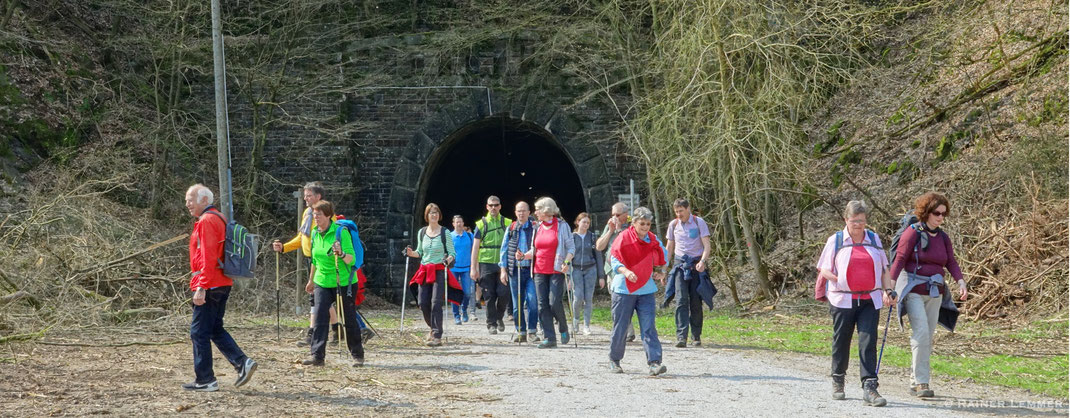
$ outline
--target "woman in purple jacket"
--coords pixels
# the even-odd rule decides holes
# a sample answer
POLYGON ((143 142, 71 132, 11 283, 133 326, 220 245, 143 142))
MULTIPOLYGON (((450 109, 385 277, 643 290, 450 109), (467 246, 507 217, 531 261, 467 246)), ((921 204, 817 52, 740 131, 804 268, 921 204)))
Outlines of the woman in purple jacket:
POLYGON ((913 376, 910 392, 912 396, 931 397, 935 395, 930 386, 930 358, 932 350, 932 338, 938 322, 953 331, 957 310, 951 300, 951 294, 947 287, 944 276, 945 270, 957 281, 960 300, 966 300, 967 286, 955 257, 950 238, 940 227, 948 215, 950 206, 947 198, 935 192, 929 192, 916 199, 914 212, 920 221, 904 230, 899 240, 890 270, 890 276, 895 281, 900 316, 906 313, 912 329, 911 342, 913 376), (942 315, 946 320, 940 321, 942 315))

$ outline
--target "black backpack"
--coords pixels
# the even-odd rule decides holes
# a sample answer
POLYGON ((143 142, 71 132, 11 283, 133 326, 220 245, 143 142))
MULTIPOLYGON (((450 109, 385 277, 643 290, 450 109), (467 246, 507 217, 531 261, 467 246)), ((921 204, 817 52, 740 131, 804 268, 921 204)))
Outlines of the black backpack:
POLYGON ((903 233, 907 228, 914 228, 919 235, 919 240, 918 245, 915 249, 919 248, 924 249, 928 247, 929 235, 922 233, 924 228, 916 215, 911 211, 904 215, 900 222, 900 226, 891 243, 890 247, 890 258, 889 263, 894 263, 897 252, 897 248, 903 233))
MULTIPOLYGON (((454 256, 454 262, 456 261, 456 254, 449 254, 447 245, 446 240, 447 230, 445 227, 441 227, 439 236, 442 242, 444 253, 448 256, 454 256)), ((426 234, 427 227, 422 227, 419 231, 420 236, 426 236, 429 238, 426 234)), ((453 262, 447 264, 446 267, 448 268, 452 266, 453 262)), ((452 240, 452 237, 448 238, 452 240)))

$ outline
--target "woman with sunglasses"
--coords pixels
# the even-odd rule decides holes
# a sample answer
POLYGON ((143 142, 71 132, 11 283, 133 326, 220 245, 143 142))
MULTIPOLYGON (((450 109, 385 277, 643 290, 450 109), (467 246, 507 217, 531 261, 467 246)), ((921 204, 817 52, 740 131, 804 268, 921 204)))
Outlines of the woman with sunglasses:
POLYGON ((932 339, 938 322, 950 331, 954 330, 958 312, 951 300, 951 295, 944 278, 945 268, 957 282, 960 301, 967 298, 967 286, 955 257, 950 238, 940 227, 948 215, 950 205, 947 198, 935 192, 929 192, 916 199, 914 212, 919 221, 904 230, 898 242, 890 270, 891 276, 896 283, 896 294, 900 296, 897 305, 901 325, 903 313, 908 316, 911 327, 912 376, 911 395, 922 397, 933 397, 935 392, 930 388, 930 358, 932 351, 932 339))

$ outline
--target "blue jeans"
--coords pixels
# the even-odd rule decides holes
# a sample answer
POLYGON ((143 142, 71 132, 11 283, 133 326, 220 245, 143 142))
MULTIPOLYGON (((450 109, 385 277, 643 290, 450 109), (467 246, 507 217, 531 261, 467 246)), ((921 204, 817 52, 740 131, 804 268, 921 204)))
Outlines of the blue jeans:
POLYGON ((461 312, 469 312, 468 308, 474 296, 474 282, 470 275, 470 270, 466 269, 462 271, 453 271, 453 273, 457 278, 461 285, 464 293, 464 297, 460 305, 452 304, 453 313, 455 317, 459 316, 461 312))
POLYGON ((570 276, 573 282, 573 322, 578 324, 581 311, 584 319, 584 325, 588 326, 590 325, 593 308, 593 297, 595 288, 598 281, 597 272, 601 265, 582 269, 576 269, 570 276))
POLYGON ((557 338, 553 325, 554 321, 558 322, 559 332, 564 333, 568 332, 568 320, 563 307, 564 275, 560 273, 552 274, 535 274, 534 279, 538 298, 540 323, 543 330, 545 341, 556 342, 557 338))
POLYGON ((611 310, 614 324, 611 336, 609 358, 613 361, 620 361, 624 355, 627 333, 630 326, 633 313, 638 315, 641 336, 648 364, 662 361, 662 349, 655 326, 656 304, 654 294, 634 295, 612 293, 611 310))
POLYGON ((539 309, 535 283, 532 277, 530 268, 520 268, 520 275, 521 286, 518 286, 515 268, 509 271, 509 286, 512 291, 513 305, 514 327, 518 333, 524 332, 524 322, 526 322, 527 328, 527 333, 537 333, 538 313, 539 309), (524 306, 526 315, 523 317, 517 312, 516 289, 522 289, 522 293, 520 303, 524 306))
POLYGON ((196 378, 195 383, 206 384, 216 380, 213 372, 211 345, 213 341, 218 349, 236 370, 240 369, 247 357, 223 326, 226 304, 231 289, 230 285, 206 290, 205 304, 198 306, 194 304, 190 332, 193 348, 194 366, 196 378))

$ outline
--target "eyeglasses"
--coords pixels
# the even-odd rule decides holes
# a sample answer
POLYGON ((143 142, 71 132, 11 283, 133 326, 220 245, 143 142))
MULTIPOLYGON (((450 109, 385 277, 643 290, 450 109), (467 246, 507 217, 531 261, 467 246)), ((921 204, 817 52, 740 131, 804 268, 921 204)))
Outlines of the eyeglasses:
POLYGON ((499 203, 495 204, 487 204, 488 207, 499 207, 502 205, 499 203))
POLYGON ((867 220, 849 220, 848 222, 852 224, 859 225, 866 224, 867 222, 867 220))
POLYGON ((934 211, 929 214, 933 216, 944 217, 947 213, 946 211, 942 212, 936 211, 934 211))
POLYGON ((624 213, 612 213, 614 214, 610 214, 615 217, 626 216, 626 214, 624 213))

